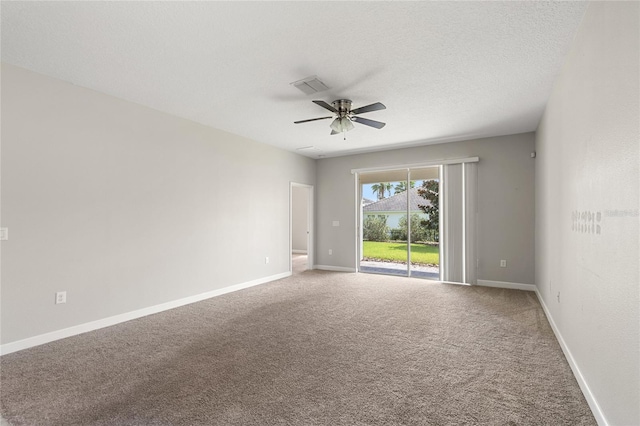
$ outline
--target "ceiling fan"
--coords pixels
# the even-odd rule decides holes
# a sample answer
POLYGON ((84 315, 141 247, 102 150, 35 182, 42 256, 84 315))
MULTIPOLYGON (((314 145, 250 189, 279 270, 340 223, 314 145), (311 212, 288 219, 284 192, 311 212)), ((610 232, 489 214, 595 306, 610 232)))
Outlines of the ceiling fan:
POLYGON ((324 101, 320 100, 313 100, 314 103, 334 113, 336 115, 303 120, 293 122, 297 124, 326 119, 335 118, 330 126, 332 130, 330 134, 333 135, 346 132, 354 128, 352 122, 355 122, 379 129, 384 127, 385 123, 360 117, 358 115, 364 113, 386 109, 385 105, 378 102, 351 110, 352 101, 347 99, 340 99, 332 102, 331 105, 324 101))

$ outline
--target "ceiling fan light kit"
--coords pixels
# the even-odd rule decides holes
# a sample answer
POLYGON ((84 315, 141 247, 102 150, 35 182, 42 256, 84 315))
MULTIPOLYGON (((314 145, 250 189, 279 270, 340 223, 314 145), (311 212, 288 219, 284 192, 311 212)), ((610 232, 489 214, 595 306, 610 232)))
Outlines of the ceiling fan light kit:
POLYGON ((340 117, 338 118, 337 118, 332 122, 330 126, 334 131, 339 133, 348 131, 353 129, 354 127, 351 121, 346 117, 340 117))
POLYGON ((353 122, 380 129, 384 127, 385 123, 356 116, 359 114, 386 109, 382 103, 379 102, 351 110, 352 101, 347 99, 339 99, 332 102, 331 105, 324 101, 320 100, 314 100, 313 102, 322 107, 334 113, 334 116, 322 117, 293 122, 297 124, 326 119, 335 118, 330 125, 332 130, 330 134, 333 135, 349 131, 354 128, 353 122))

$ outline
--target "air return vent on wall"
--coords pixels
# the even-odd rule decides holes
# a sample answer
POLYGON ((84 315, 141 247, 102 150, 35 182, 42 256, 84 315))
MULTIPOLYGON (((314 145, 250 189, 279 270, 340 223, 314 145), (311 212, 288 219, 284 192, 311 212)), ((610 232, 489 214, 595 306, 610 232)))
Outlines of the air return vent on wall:
POLYGON ((315 76, 311 76, 301 80, 296 81, 290 84, 297 88, 307 95, 316 93, 324 91, 330 88, 327 86, 315 76))

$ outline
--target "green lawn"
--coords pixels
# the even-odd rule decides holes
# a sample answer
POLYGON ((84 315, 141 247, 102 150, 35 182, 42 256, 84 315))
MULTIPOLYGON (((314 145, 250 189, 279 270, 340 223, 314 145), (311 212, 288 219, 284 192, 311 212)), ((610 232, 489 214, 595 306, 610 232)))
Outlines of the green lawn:
MULTIPOLYGON (((407 258, 407 243, 385 242, 363 241, 363 253, 365 260, 374 260, 391 261, 406 262, 407 258)), ((413 243, 411 245, 411 257, 412 263, 423 264, 439 265, 439 251, 438 246, 435 246, 413 243)))

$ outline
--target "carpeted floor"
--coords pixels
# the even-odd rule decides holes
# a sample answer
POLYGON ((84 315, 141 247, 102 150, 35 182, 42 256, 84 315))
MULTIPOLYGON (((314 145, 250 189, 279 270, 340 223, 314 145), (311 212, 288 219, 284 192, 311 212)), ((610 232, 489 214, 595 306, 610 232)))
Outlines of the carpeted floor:
POLYGON ((537 300, 532 292, 439 284, 424 280, 375 275, 306 271, 292 277, 1 357, 1 414, 13 425, 504 425, 595 425, 593 418, 537 300))

